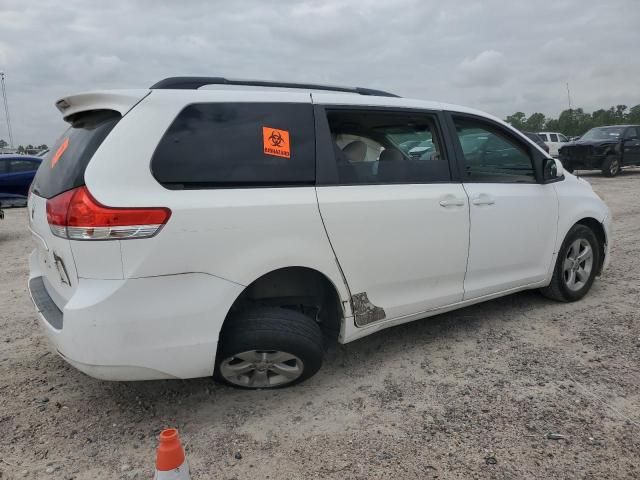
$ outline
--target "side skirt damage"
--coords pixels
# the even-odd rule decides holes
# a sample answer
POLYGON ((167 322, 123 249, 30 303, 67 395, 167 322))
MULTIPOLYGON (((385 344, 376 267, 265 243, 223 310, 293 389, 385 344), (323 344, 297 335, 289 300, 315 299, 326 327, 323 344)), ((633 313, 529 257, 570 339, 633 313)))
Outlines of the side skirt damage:
POLYGON ((369 300, 366 292, 361 293, 358 293, 351 296, 352 309, 354 313, 355 322, 358 327, 364 326, 369 324, 387 318, 384 309, 375 305, 369 300))

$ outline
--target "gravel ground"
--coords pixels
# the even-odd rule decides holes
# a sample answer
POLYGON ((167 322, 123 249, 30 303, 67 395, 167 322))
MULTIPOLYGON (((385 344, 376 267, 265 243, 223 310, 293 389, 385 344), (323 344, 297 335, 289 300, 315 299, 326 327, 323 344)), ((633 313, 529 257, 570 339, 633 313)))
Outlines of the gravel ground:
POLYGON ((25 210, 10 210, 0 225, 0 432, 0 478, 54 478, 77 479, 148 478, 152 477, 157 434, 165 426, 179 427, 194 479, 265 479, 486 478, 564 478, 601 479, 640 478, 640 216, 640 170, 633 170, 611 180, 594 173, 583 175, 605 199, 614 213, 613 257, 610 266, 585 299, 573 304, 554 303, 531 291, 383 331, 332 351, 319 374, 298 387, 277 391, 242 391, 211 383, 209 379, 120 383, 96 381, 66 365, 49 347, 37 327, 36 314, 26 292, 27 256, 31 249, 25 210))

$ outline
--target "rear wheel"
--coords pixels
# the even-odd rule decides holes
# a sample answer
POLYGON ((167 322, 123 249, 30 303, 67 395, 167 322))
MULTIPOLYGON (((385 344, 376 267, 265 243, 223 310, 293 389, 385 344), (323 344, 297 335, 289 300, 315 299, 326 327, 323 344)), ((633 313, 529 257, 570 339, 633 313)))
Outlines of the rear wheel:
POLYGON ((566 236, 557 258, 553 276, 549 286, 541 289, 541 293, 547 297, 558 301, 569 302, 578 300, 585 296, 593 284, 600 265, 600 250, 597 238, 593 231, 585 225, 579 224, 573 226, 566 236))
POLYGON ((221 332, 216 377, 231 385, 247 389, 268 388, 279 388, 296 384, 314 375, 321 368, 323 353, 323 337, 318 323, 300 312, 282 308, 261 307, 240 312, 229 320, 221 332))
POLYGON ((621 168, 620 161, 617 156, 613 155, 608 155, 605 159, 602 165, 602 172, 604 176, 610 177, 614 177, 620 172, 621 168))

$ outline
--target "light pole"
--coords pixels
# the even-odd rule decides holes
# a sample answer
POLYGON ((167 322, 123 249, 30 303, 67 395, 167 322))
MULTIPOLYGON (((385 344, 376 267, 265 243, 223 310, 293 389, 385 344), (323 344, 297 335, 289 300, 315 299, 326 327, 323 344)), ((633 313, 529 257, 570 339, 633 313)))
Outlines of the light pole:
POLYGON ((5 76, 4 72, 0 72, 0 80, 1 84, 2 94, 4 105, 5 115, 8 133, 9 139, 9 144, 12 149, 14 145, 13 140, 12 131, 8 104, 6 91, 5 76))

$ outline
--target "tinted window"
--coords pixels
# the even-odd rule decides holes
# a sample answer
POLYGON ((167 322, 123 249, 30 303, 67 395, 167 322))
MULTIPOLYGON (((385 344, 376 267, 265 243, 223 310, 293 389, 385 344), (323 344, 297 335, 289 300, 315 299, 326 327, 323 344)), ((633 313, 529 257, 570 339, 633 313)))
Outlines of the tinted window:
POLYGON ((11 172, 13 173, 33 171, 38 168, 38 164, 32 161, 28 160, 13 160, 11 163, 11 172))
POLYGON ((434 116, 420 113, 337 109, 326 112, 330 130, 336 173, 336 183, 341 184, 420 183, 450 181, 449 167, 443 151, 434 116))
POLYGON ((0 174, 3 174, 8 172, 9 160, 7 159, 1 159, 0 157, 0 174))
POLYGON ((520 142, 503 131, 481 121, 458 118, 454 118, 458 137, 465 161, 465 173, 466 181, 522 182, 536 182, 532 161, 524 146, 520 142))
POLYGON ((50 198, 65 191, 84 184, 84 172, 91 158, 97 149, 121 117, 118 112, 107 110, 98 110, 87 112, 83 112, 70 119, 71 126, 56 143, 39 167, 34 182, 34 193, 46 198, 50 198))
POLYGON ((256 103, 211 103, 189 105, 179 114, 161 140, 154 154, 151 165, 154 177, 167 188, 202 188, 244 186, 313 184, 315 180, 315 143, 312 108, 310 104, 256 103))
POLYGON ((558 142, 558 135, 556 134, 549 134, 550 140, 552 142, 558 142))
POLYGON ((639 131, 640 129, 637 127, 631 127, 626 131, 625 136, 626 139, 636 138, 640 138, 639 131))
POLYGON ((546 134, 540 133, 538 134, 541 139, 545 142, 547 141, 547 137, 546 134))
POLYGON ((563 135, 562 134, 558 134, 559 141, 564 143, 568 142, 568 139, 563 135))

